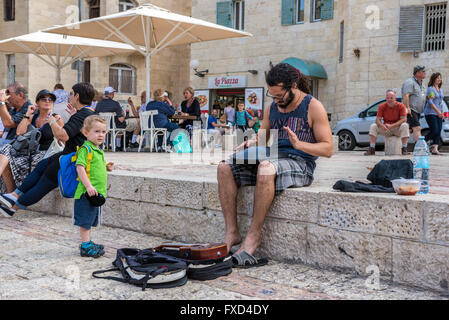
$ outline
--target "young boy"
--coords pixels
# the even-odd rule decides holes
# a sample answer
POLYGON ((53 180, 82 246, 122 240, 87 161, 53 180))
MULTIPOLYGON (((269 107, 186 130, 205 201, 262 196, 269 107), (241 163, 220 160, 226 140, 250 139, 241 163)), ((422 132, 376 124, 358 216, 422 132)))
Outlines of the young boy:
POLYGON ((113 171, 113 163, 106 164, 104 157, 104 152, 98 148, 105 140, 107 129, 106 121, 101 117, 97 115, 93 115, 86 118, 81 132, 88 138, 80 149, 79 148, 76 164, 77 171, 80 182, 75 192, 74 217, 74 224, 80 228, 80 239, 81 237, 80 254, 83 257, 90 257, 97 258, 104 255, 104 246, 96 244, 91 240, 91 227, 97 227, 101 216, 101 207, 95 206, 89 201, 88 197, 102 196, 106 199, 107 185, 107 171, 113 171), (92 159, 88 167, 88 149, 85 147, 90 147, 92 154, 92 159))
POLYGON ((238 105, 238 111, 236 112, 234 121, 233 125, 236 129, 240 129, 244 132, 247 130, 248 126, 248 121, 253 119, 253 118, 245 109, 245 104, 241 101, 238 105))

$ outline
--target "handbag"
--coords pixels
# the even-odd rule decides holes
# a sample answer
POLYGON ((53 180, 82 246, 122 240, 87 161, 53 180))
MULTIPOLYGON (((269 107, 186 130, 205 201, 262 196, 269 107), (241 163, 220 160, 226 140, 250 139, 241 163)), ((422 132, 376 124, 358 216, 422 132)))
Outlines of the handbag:
POLYGON ((63 151, 65 146, 63 143, 62 146, 60 146, 57 139, 55 137, 54 139, 50 146, 47 150, 43 158, 44 159, 45 159, 55 154, 63 151))

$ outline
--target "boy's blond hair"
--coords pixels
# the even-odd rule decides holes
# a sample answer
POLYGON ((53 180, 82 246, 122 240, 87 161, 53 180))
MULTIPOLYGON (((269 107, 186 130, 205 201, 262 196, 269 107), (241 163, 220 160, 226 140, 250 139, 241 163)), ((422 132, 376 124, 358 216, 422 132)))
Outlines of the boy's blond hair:
POLYGON ((105 119, 98 115, 90 115, 92 116, 88 116, 84 121, 82 129, 83 130, 87 132, 89 132, 92 128, 94 123, 97 122, 101 123, 107 126, 107 123, 105 119))

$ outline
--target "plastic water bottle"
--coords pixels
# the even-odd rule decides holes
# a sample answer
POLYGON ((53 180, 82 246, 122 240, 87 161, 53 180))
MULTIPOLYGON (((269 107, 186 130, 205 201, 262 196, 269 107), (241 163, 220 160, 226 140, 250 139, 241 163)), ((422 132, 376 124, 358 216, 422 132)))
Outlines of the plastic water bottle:
POLYGON ((421 180, 421 186, 420 190, 417 194, 427 194, 429 191, 429 149, 424 137, 420 136, 418 141, 416 142, 413 153, 413 171, 414 179, 421 180))

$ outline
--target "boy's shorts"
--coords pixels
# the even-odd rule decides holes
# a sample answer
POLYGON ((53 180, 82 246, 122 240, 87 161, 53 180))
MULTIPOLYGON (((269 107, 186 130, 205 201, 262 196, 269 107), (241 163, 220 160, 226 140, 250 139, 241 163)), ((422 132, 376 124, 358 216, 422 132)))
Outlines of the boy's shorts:
POLYGON ((92 227, 97 227, 99 222, 100 207, 96 207, 91 205, 91 204, 87 199, 85 195, 83 194, 80 199, 75 199, 74 206, 74 225, 81 227, 89 231, 92 227))

